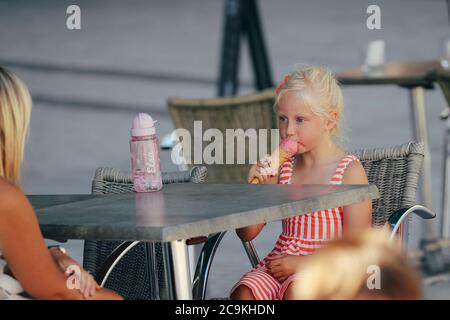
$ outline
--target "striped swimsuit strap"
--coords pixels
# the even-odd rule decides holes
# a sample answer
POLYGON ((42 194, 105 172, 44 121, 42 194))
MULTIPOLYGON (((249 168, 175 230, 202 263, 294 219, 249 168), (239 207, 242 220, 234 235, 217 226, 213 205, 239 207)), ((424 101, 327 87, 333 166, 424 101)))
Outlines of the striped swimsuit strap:
MULTIPOLYGON (((360 161, 357 157, 353 155, 345 155, 340 161, 333 175, 328 182, 331 184, 341 184, 343 179, 343 175, 345 170, 349 164, 353 161, 360 161)), ((292 157, 284 162, 280 170, 279 179, 279 183, 286 184, 291 184, 291 179, 293 174, 293 170, 295 161, 295 157, 292 157)))

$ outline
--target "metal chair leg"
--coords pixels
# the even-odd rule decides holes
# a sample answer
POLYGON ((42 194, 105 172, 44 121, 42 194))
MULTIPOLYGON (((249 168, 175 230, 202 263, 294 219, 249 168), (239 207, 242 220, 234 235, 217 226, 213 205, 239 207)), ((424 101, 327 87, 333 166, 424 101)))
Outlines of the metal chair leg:
POLYGON ((256 249, 252 241, 246 241, 248 242, 242 241, 242 243, 244 247, 253 268, 254 268, 259 264, 260 260, 257 253, 256 249))
POLYGON ((146 242, 145 244, 146 266, 147 276, 149 280, 149 284, 150 288, 149 289, 150 295, 152 300, 160 300, 159 285, 158 274, 157 270, 156 257, 156 242, 146 242))
POLYGON ((209 236, 206 242, 203 247, 198 260, 194 278, 193 283, 193 300, 204 300, 205 298, 208 278, 210 270, 211 265, 216 251, 223 237, 226 233, 226 231, 209 236))

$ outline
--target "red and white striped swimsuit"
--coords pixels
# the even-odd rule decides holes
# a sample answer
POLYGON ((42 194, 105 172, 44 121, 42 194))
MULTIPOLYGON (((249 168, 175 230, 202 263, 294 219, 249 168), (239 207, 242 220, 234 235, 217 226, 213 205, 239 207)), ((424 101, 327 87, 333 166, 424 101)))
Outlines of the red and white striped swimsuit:
MULTIPOLYGON (((275 278, 267 272, 266 263, 266 258, 275 255, 286 254, 300 256, 308 255, 314 252, 318 249, 326 242, 330 240, 342 237, 343 219, 343 207, 336 207, 297 216, 287 218, 282 220, 282 233, 279 237, 273 249, 255 268, 244 274, 238 282, 231 288, 230 294, 240 285, 245 285, 251 289, 254 296, 257 300, 281 300, 289 284, 293 281, 301 278, 300 273, 293 274, 281 283, 275 278)), ((328 184, 341 184, 344 172, 349 163, 355 160, 360 161, 355 155, 347 155, 340 161, 334 174, 328 184)), ((294 161, 295 157, 293 157, 284 163, 280 169, 279 180, 279 184, 291 184, 291 179, 293 172, 294 161)))

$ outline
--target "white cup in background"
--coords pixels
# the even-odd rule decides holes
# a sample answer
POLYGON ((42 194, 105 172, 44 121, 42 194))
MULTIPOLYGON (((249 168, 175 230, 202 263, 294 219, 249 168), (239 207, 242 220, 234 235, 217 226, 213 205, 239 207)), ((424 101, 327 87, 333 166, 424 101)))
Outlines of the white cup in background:
POLYGON ((367 46, 365 62, 362 68, 364 72, 371 75, 375 75, 382 74, 384 69, 385 59, 385 40, 375 40, 370 42, 369 42, 367 46))
POLYGON ((448 38, 443 39, 442 42, 442 51, 441 64, 442 68, 446 69, 450 69, 450 38, 446 37, 448 38))

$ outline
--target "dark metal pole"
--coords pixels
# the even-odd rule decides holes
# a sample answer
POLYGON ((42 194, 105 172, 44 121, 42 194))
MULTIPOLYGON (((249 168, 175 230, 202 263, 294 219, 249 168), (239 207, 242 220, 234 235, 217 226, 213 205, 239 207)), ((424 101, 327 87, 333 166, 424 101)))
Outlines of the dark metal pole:
POLYGON ((449 21, 450 23, 450 0, 448 0, 446 1, 447 5, 447 10, 449 21))
POLYGON ((218 96, 229 96, 236 95, 238 87, 238 80, 239 58, 240 45, 242 4, 242 0, 225 0, 225 19, 224 24, 221 57, 220 73, 218 87, 218 96))
POLYGON ((241 35, 245 35, 248 40, 251 60, 253 66, 255 89, 258 91, 273 87, 272 76, 261 24, 256 0, 225 0, 225 13, 221 57, 220 72, 217 92, 219 96, 232 96, 237 94, 239 85, 238 79, 239 71, 239 60, 241 35))
POLYGON ((243 5, 242 16, 243 20, 242 24, 249 43, 250 54, 254 72, 255 79, 254 80, 256 89, 259 91, 273 87, 273 84, 271 71, 262 29, 256 0, 244 0, 243 5))

